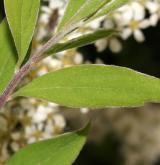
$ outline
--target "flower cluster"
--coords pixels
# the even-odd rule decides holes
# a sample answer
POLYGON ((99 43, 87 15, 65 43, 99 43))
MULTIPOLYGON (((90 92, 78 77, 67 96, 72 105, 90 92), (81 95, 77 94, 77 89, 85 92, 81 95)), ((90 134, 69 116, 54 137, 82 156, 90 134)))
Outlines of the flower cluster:
POLYGON ((147 28, 156 26, 160 18, 160 1, 158 0, 135 0, 124 6, 112 13, 103 20, 103 27, 109 29, 107 28, 112 28, 116 29, 120 31, 119 36, 115 37, 112 37, 112 38, 108 40, 104 39, 97 42, 96 44, 98 51, 102 51, 108 46, 114 53, 121 51, 122 47, 121 42, 120 44, 120 39, 125 40, 127 40, 132 34, 137 42, 142 42, 146 39, 143 33, 143 30, 147 28))
POLYGON ((57 105, 53 103, 38 101, 34 99, 24 99, 20 98, 22 99, 12 101, 7 104, 1 112, 0 117, 0 126, 1 124, 0 130, 1 134, 0 135, 0 164, 5 162, 13 153, 17 151, 24 146, 29 143, 32 143, 41 140, 48 139, 63 132, 64 128, 65 128, 66 122, 63 116, 59 113, 59 109, 57 105))
MULTIPOLYGON (((135 40, 138 42, 142 42, 146 39, 143 33, 143 30, 147 28, 156 26, 160 18, 160 1, 158 0, 134 0, 136 1, 131 1, 126 5, 117 10, 102 18, 95 20, 92 22, 88 24, 80 30, 75 32, 73 37, 68 37, 68 39, 73 38, 77 36, 88 32, 88 30, 95 30, 98 28, 102 27, 106 29, 112 29, 110 28, 116 29, 119 31, 119 35, 112 37, 108 39, 104 39, 97 41, 95 45, 100 52, 106 49, 107 45, 109 47, 112 52, 116 53, 122 50, 122 45, 120 41, 123 40, 127 40, 130 36, 134 36, 135 40)), ((53 24, 55 28, 55 25, 61 17, 63 15, 67 0, 44 0, 48 2, 48 6, 43 6, 41 10, 42 12, 39 23, 42 25, 39 30, 38 35, 37 34, 38 39, 41 39, 47 35, 48 35, 48 30, 46 33, 46 27, 50 26, 50 30, 53 35, 54 31, 53 24), (54 14, 56 10, 58 14, 54 14), (54 18, 57 16, 57 19, 54 18)))

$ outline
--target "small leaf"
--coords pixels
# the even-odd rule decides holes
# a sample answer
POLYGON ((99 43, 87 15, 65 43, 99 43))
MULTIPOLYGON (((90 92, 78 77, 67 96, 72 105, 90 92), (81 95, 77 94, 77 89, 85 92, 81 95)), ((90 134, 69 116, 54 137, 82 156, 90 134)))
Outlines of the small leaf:
POLYGON ((23 63, 22 62, 28 50, 33 34, 35 27, 37 21, 39 8, 40 4, 40 0, 4 0, 5 4, 5 8, 7 19, 9 23, 10 27, 15 43, 18 52, 19 58, 19 63, 23 63))
POLYGON ((70 165, 74 162, 82 148, 86 140, 86 138, 88 131, 88 125, 86 128, 80 131, 65 134, 49 140, 39 142, 29 145, 23 149, 22 149, 12 157, 6 165, 70 165))
POLYGON ((15 93, 14 96, 20 96, 33 97, 50 101, 66 106, 73 107, 85 107, 94 108, 113 107, 111 106, 120 107, 129 106, 133 107, 142 105, 146 102, 160 102, 160 80, 154 77, 139 73, 130 69, 115 66, 93 65, 82 65, 76 66, 59 70, 45 75, 34 80, 32 82, 15 93))
POLYGON ((110 1, 108 0, 77 0, 79 1, 75 0, 69 0, 64 16, 62 19, 62 20, 59 25, 58 29, 59 31, 66 26, 71 23, 79 22, 80 21, 87 18, 88 17, 92 15, 96 12, 102 7, 110 1))
POLYGON ((8 82, 11 78, 14 72, 15 67, 16 63, 16 53, 15 49, 14 44, 11 33, 10 32, 9 27, 6 21, 7 20, 3 20, 1 24, 0 25, 0 95, 1 95, 4 89, 8 83, 8 82))
POLYGON ((88 34, 84 35, 80 37, 73 39, 65 43, 61 43, 57 44, 47 51, 46 54, 48 55, 56 53, 62 51, 69 49, 76 48, 91 44, 95 42, 97 40, 102 38, 106 38, 109 37, 115 33, 117 32, 114 30, 110 30, 100 29, 95 32, 90 34, 88 34))
POLYGON ((128 0, 111 0, 109 3, 102 8, 100 8, 102 9, 98 11, 91 19, 92 20, 102 16, 106 15, 122 6, 128 2, 130 1, 128 0))
POLYGON ((75 14, 79 9, 86 1, 87 0, 77 0, 79 1, 73 0, 69 0, 69 2, 68 2, 66 10, 62 19, 59 25, 58 29, 61 30, 64 26, 65 25, 69 22, 69 21, 75 14))

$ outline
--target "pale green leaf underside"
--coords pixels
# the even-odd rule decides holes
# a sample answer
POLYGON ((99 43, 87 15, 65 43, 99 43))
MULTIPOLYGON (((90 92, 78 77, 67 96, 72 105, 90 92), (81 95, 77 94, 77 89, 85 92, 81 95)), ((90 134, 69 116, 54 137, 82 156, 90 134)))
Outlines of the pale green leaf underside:
POLYGON ((147 102, 160 102, 160 83, 159 79, 139 73, 130 69, 115 66, 95 65, 79 65, 81 66, 76 66, 59 70, 52 73, 47 74, 34 80, 31 83, 17 91, 14 96, 20 96, 33 97, 50 101, 66 106, 73 107, 88 107, 92 108, 109 107, 129 107, 140 106, 147 102))
POLYGON ((84 144, 86 140, 86 137, 88 130, 86 127, 84 130, 72 133, 65 134, 49 140, 38 142, 34 144, 28 146, 21 150, 12 157, 6 165, 71 165, 74 161, 78 155, 84 144))
POLYGON ((106 38, 109 37, 115 33, 117 32, 114 30, 110 30, 100 29, 95 32, 90 34, 84 35, 80 37, 76 38, 64 43, 61 43, 57 44, 47 51, 46 54, 48 55, 56 53, 62 51, 69 49, 81 47, 86 45, 94 43, 95 41, 102 38, 106 38))
POLYGON ((6 21, 7 20, 5 20, 1 22, 0 27, 0 95, 1 95, 4 89, 8 83, 8 82, 11 78, 14 72, 15 67, 16 63, 16 53, 13 40, 10 32, 9 27, 6 21))
POLYGON ((5 9, 7 17, 10 27, 15 43, 18 52, 19 58, 19 62, 20 64, 23 60, 28 50, 33 34, 35 27, 37 21, 39 8, 40 4, 40 0, 4 0, 5 4, 5 9))
POLYGON ((111 0, 77 0, 79 1, 75 0, 69 0, 66 10, 64 14, 64 16, 61 21, 59 25, 58 30, 60 30, 64 27, 65 29, 65 26, 71 23, 74 23, 82 20, 85 19, 90 16, 97 12, 98 10, 110 1, 111 0))

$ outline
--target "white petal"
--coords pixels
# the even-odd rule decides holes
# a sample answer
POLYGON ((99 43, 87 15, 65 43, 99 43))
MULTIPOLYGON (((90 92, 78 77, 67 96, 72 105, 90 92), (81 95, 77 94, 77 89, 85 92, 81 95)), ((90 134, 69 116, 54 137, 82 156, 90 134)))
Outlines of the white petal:
POLYGON ((129 38, 132 34, 132 30, 130 28, 126 28, 122 31, 121 36, 124 40, 125 40, 129 38))
POLYGON ((158 11, 159 7, 159 4, 154 1, 155 2, 149 1, 147 1, 146 4, 146 6, 150 13, 156 13, 154 12, 158 11))
POLYGON ((156 26, 159 20, 159 18, 158 14, 152 14, 149 20, 151 25, 154 26, 156 26))
POLYGON ((144 5, 143 7, 140 3, 136 2, 133 2, 131 6, 134 14, 134 19, 137 20, 143 20, 145 16, 145 10, 144 5))
POLYGON ((144 35, 141 30, 138 29, 134 31, 134 38, 139 42, 143 42, 145 39, 144 35))
POLYGON ((98 40, 95 44, 96 47, 98 52, 100 52, 104 51, 107 47, 108 44, 107 39, 102 39, 98 40))
POLYGON ((112 38, 110 41, 109 48, 110 46, 111 51, 115 53, 119 53, 122 49, 122 46, 119 40, 115 38, 112 38))
POLYGON ((139 23, 139 27, 143 29, 145 29, 149 27, 150 25, 150 21, 146 19, 145 19, 139 23))

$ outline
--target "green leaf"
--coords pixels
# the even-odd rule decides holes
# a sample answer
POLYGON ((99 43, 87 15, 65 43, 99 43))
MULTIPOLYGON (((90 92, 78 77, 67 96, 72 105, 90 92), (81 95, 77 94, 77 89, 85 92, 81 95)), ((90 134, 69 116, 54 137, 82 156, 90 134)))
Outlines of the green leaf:
POLYGON ((92 20, 102 16, 106 15, 122 6, 128 2, 130 1, 128 0, 112 0, 100 10, 90 19, 92 20))
POLYGON ((75 160, 83 146, 86 140, 86 137, 88 133, 88 125, 86 128, 80 131, 65 134, 49 140, 39 142, 29 145, 28 146, 21 150, 12 157, 6 165, 71 165, 75 160))
POLYGON ((65 25, 66 25, 75 14, 79 9, 86 1, 87 0, 77 0, 79 1, 73 0, 69 0, 66 10, 62 19, 59 25, 58 29, 61 30, 64 26, 65 25))
POLYGON ((35 27, 37 21, 39 8, 40 4, 40 0, 4 0, 7 19, 9 23, 10 27, 15 43, 18 52, 19 58, 19 64, 21 64, 28 50, 30 43, 32 39, 35 27))
POLYGON ((0 25, 0 93, 1 95, 4 89, 8 83, 8 82, 11 78, 14 72, 15 67, 16 63, 16 53, 13 40, 10 32, 9 27, 6 21, 7 20, 3 20, 1 24, 0 25))
POLYGON ((57 44, 47 51, 46 54, 48 55, 56 53, 62 51, 69 49, 76 48, 91 44, 95 42, 97 40, 102 38, 106 38, 109 37, 115 33, 117 32, 114 30, 110 30, 100 29, 95 32, 90 34, 84 35, 80 37, 73 39, 65 43, 61 43, 57 44))
POLYGON ((71 23, 79 22, 80 21, 87 18, 88 17, 89 17, 95 13, 102 7, 110 1, 111 0, 77 0, 79 1, 75 0, 69 0, 64 16, 61 21, 58 28, 59 32, 62 28, 64 28, 71 23))
POLYGON ((92 108, 115 107, 130 107, 140 106, 147 102, 160 102, 160 80, 154 77, 139 73, 130 69, 115 66, 95 65, 79 65, 81 66, 76 66, 59 70, 45 75, 34 80, 32 82, 15 93, 14 96, 20 96, 33 97, 50 101, 57 103, 61 105, 72 107, 87 107, 92 108))

